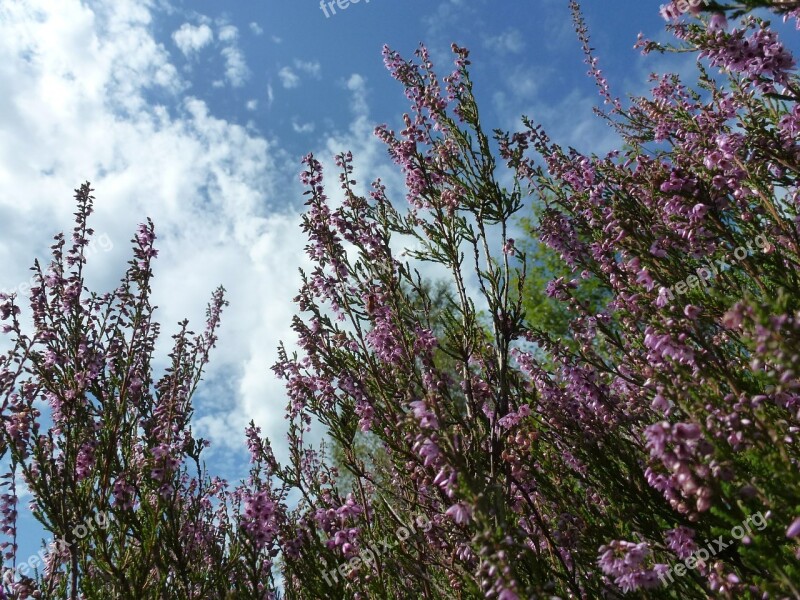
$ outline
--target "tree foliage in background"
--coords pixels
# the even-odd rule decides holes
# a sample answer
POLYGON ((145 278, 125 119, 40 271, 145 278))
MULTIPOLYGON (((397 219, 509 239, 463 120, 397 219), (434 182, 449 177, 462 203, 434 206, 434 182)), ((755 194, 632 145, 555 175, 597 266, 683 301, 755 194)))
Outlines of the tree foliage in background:
MULTIPOLYGON (((569 325, 572 314, 569 306, 548 294, 547 285, 550 281, 570 276, 572 270, 561 258, 558 253, 539 240, 536 233, 541 223, 543 204, 538 200, 531 210, 533 217, 523 217, 520 222, 525 237, 518 242, 527 262, 526 274, 522 291, 522 298, 527 328, 532 330, 546 332, 552 336, 560 338, 561 342, 575 348, 576 342, 572 339, 569 325)), ((587 310, 595 313, 600 311, 610 298, 608 291, 599 279, 587 276, 575 293, 587 310)), ((542 361, 548 358, 544 355, 540 355, 542 361)))
MULTIPOLYGON (((576 29, 607 108, 603 116, 622 138, 621 149, 600 157, 562 148, 527 117, 520 132, 486 134, 473 94, 467 50, 453 45, 455 71, 439 80, 424 45, 410 61, 386 47, 383 58, 412 105, 398 133, 383 125, 376 132, 405 176, 408 202, 391 202, 381 181, 359 196, 349 152, 336 157, 343 204, 331 205, 321 165, 311 154, 303 160, 307 211, 302 223, 314 269, 304 274, 293 325, 300 341, 297 354, 282 348, 274 372, 287 383, 290 461, 281 466, 254 424, 245 432, 252 461, 250 477, 234 488, 205 474, 189 424, 191 400, 211 348, 223 301, 221 289, 213 297, 205 333, 194 337, 182 323, 168 372, 156 383, 149 367, 157 329, 148 300, 153 231, 143 225, 134 241, 135 258, 120 288, 109 296, 84 295, 82 268, 90 206, 88 185, 79 190, 77 226, 69 252, 58 238, 53 261, 32 296, 35 334, 24 334, 13 297, 0 307, 16 346, 0 364, 4 454, 10 465, 2 508, 10 568, 15 564, 16 491, 20 478, 31 490, 35 515, 55 537, 69 542, 34 579, 12 571, 3 588, 9 597, 86 598, 501 598, 785 598, 798 596, 800 361, 800 107, 795 61, 766 22, 750 15, 730 31, 723 12, 669 23, 676 47, 638 40, 643 52, 687 51, 698 55, 698 83, 690 88, 675 75, 654 76, 652 93, 623 105, 611 93, 592 53, 577 2, 571 2, 576 29), (110 516, 108 526, 76 540, 70 526, 99 511, 110 516), (417 269, 427 263, 450 274, 445 290, 424 278, 417 269), (529 243, 515 243, 512 229, 533 206, 529 243), (334 456, 308 442, 310 429, 321 425, 331 440, 334 456), (412 248, 399 257, 391 249, 398 239, 412 248), (681 575, 671 567, 699 556, 681 575)), ((797 7, 772 2, 775 11, 800 19, 797 7)))

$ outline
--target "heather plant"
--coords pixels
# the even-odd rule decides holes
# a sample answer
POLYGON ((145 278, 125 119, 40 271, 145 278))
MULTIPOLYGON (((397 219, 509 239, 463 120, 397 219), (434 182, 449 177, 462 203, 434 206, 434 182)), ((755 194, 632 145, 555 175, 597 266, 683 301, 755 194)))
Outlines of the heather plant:
MULTIPOLYGON (((322 164, 312 155, 304 157, 306 251, 313 264, 296 296, 298 352, 281 347, 274 371, 287 384, 288 462, 282 466, 254 423, 245 431, 251 460, 249 478, 234 488, 206 473, 199 459, 204 444, 190 433, 191 402, 214 341, 224 299, 221 288, 212 297, 205 333, 194 336, 182 322, 165 376, 155 381, 150 364, 158 330, 149 301, 154 232, 150 223, 139 228, 128 273, 117 291, 100 297, 85 290, 82 270, 92 201, 88 184, 80 188, 72 247, 57 237, 53 261, 30 296, 35 333, 25 333, 13 296, 0 306, 14 348, 0 362, 6 494, 1 498, 9 573, 3 588, 10 597, 273 598, 371 598, 786 598, 798 595, 800 516, 798 467, 800 308, 800 196, 797 190, 800 120, 795 60, 766 21, 748 15, 732 30, 719 13, 673 21, 674 47, 639 39, 641 51, 695 53, 698 81, 686 84, 677 75, 654 75, 652 93, 623 102, 614 97, 593 53, 578 5, 570 3, 589 67, 607 107, 601 114, 621 137, 621 149, 599 157, 560 147, 527 117, 520 132, 486 132, 475 100, 467 50, 454 45, 455 70, 440 80, 424 45, 408 61, 387 47, 383 59, 412 105, 398 133, 385 124, 376 130, 406 180, 406 202, 393 202, 380 179, 362 195, 347 151, 336 158, 342 203, 329 200, 322 164), (20 481, 31 490, 33 513, 64 547, 50 554, 44 571, 30 578, 14 570, 17 498, 20 481), (701 285, 701 268, 749 246, 755 251, 716 274, 712 287, 701 285), (73 533, 74 524, 102 512, 109 524, 83 537, 73 533), (512 232, 525 216, 532 241, 517 242, 512 232), (426 266, 448 274, 442 285, 423 276, 426 266), (677 282, 687 282, 684 293, 670 292, 677 282)), ((707 5, 731 14, 763 2, 735 6, 707 5)), ((794 17, 784 2, 765 4, 794 17)))
MULTIPOLYGON (((669 504, 649 487, 635 460, 637 439, 626 439, 623 425, 647 422, 639 413, 624 421, 603 405, 588 373, 575 366, 559 379, 546 372, 528 351, 531 334, 523 324, 522 297, 526 263, 509 234, 510 223, 523 207, 522 177, 516 176, 510 190, 499 185, 489 139, 482 129, 469 78, 467 50, 456 47, 456 71, 446 78, 442 93, 424 47, 417 52, 421 65, 405 61, 387 47, 384 58, 414 104, 399 137, 385 126, 377 130, 405 174, 410 210, 402 212, 391 204, 380 181, 374 183, 368 199, 355 193, 350 154, 337 157, 345 203, 333 209, 325 196, 321 163, 309 155, 303 175, 309 197, 304 226, 310 240, 307 253, 316 263, 297 299, 306 317, 294 319, 303 357, 283 355, 275 369, 287 382, 293 426, 290 444, 302 442, 302 432, 318 420, 344 450, 344 464, 356 481, 344 504, 318 454, 307 455, 298 447, 292 474, 304 497, 291 518, 300 524, 283 562, 288 594, 300 597, 536 597, 555 593, 581 597, 600 595, 608 586, 597 574, 597 549, 624 526, 627 516, 647 505, 641 520, 653 533, 670 513, 669 504), (377 558, 374 565, 356 565, 334 581, 323 568, 315 574, 308 566, 321 555, 326 563, 341 564, 387 537, 395 524, 395 514, 424 514, 433 527, 410 538, 400 550, 377 558), (434 319, 434 306, 417 270, 393 256, 389 245, 393 235, 413 238, 412 259, 444 265, 452 275, 453 294, 434 319), (364 459, 349 451, 358 430, 378 438, 389 461, 380 478, 364 470, 364 459)), ((510 149, 510 143, 498 134, 501 148, 510 149)))
POLYGON ((241 597, 267 597, 254 592, 271 588, 270 563, 260 550, 268 544, 278 509, 251 514, 253 501, 245 488, 230 489, 225 481, 207 474, 199 459, 206 442, 191 435, 191 400, 213 348, 224 300, 222 287, 213 292, 204 332, 196 336, 185 321, 179 324, 164 376, 155 380, 152 363, 155 343, 160 331, 150 300, 155 233, 151 221, 140 226, 133 240, 133 258, 119 286, 109 294, 89 293, 84 284, 85 250, 94 231, 87 224, 94 202, 88 182, 76 190, 77 217, 69 244, 61 234, 52 246, 53 260, 45 269, 37 261, 33 268, 36 285, 31 291, 32 331, 22 324, 15 296, 3 296, 0 313, 13 348, 0 361, 3 430, 1 447, 4 465, 2 505, 4 565, 2 577, 2 596, 10 598, 224 598, 230 589, 252 590, 241 597), (36 561, 17 569, 19 495, 23 484, 30 496, 29 508, 51 537, 36 561), (260 523, 251 536, 248 522, 257 515, 260 523), (102 514, 103 527, 85 527, 102 514))
MULTIPOLYGON (((546 331, 553 337, 558 337, 562 344, 575 346, 578 342, 572 339, 569 325, 572 315, 570 307, 547 293, 547 284, 553 280, 569 276, 572 270, 560 257, 558 253, 537 238, 536 232, 541 223, 543 203, 538 201, 530 208, 534 216, 522 218, 520 222, 524 237, 517 242, 524 251, 527 266, 522 295, 526 326, 531 329, 546 331)), ((599 279, 590 277, 583 280, 583 285, 575 291, 585 309, 594 312, 599 312, 609 299, 608 293, 599 279)), ((547 357, 543 352, 538 357, 545 361, 547 357)))
MULTIPOLYGON (((785 19, 800 17, 800 2, 796 0, 737 0, 732 2, 725 0, 704 0, 700 1, 694 0, 670 0, 667 4, 661 5, 661 15, 668 20, 677 19, 683 14, 689 12, 694 15, 699 15, 704 12, 717 14, 712 19, 712 23, 718 23, 725 19, 725 15, 729 14, 732 18, 738 18, 758 9, 767 9, 783 15, 785 19)), ((800 20, 798 20, 798 28, 800 28, 800 20)))
POLYGON ((648 451, 644 461, 646 481, 669 501, 674 513, 662 536, 650 537, 637 525, 628 539, 615 540, 601 548, 600 568, 623 590, 647 587, 650 570, 664 574, 658 551, 671 551, 675 562, 760 510, 768 516, 765 531, 748 537, 727 555, 706 561, 690 574, 709 592, 732 597, 796 593, 796 547, 788 539, 797 536, 797 354, 793 350, 798 316, 798 220, 796 119, 798 94, 794 60, 765 22, 751 17, 730 33, 717 24, 677 23, 669 26, 681 44, 674 49, 639 40, 645 52, 673 50, 698 53, 700 74, 698 90, 687 89, 676 75, 655 77, 652 98, 635 98, 627 110, 611 97, 591 55, 589 59, 627 149, 601 158, 562 150, 530 123, 526 140, 545 160, 546 168, 522 158, 518 165, 546 206, 539 235, 573 270, 574 275, 554 281, 549 292, 570 306, 572 337, 584 337, 580 352, 566 352, 544 331, 534 336, 566 365, 589 365, 592 376, 609 387, 602 397, 629 416, 647 405, 661 418, 638 432, 648 451), (764 249, 719 276, 724 281, 710 289, 695 284, 683 298, 668 292, 673 282, 698 276, 702 258, 720 259, 739 248, 752 246, 759 235, 771 240, 764 249), (614 294, 605 310, 595 313, 582 301, 577 290, 596 279, 614 294), (711 77, 704 66, 719 67, 722 77, 711 77))
POLYGON ((798 516, 797 429, 798 224, 795 61, 766 22, 749 16, 729 32, 718 18, 669 25, 680 44, 672 49, 640 39, 642 50, 697 53, 699 80, 691 90, 676 75, 655 76, 652 97, 634 98, 626 105, 614 98, 592 52, 578 8, 571 5, 592 73, 609 108, 604 116, 622 138, 624 149, 599 158, 560 148, 530 119, 519 133, 493 135, 505 167, 499 166, 473 97, 466 50, 455 46, 456 71, 439 82, 424 46, 412 62, 385 48, 386 63, 413 105, 399 135, 385 126, 376 130, 406 177, 408 209, 400 210, 377 180, 367 198, 356 194, 349 153, 337 157, 345 203, 333 208, 326 197, 321 164, 311 155, 306 161, 308 255, 316 262, 297 299, 304 317, 295 319, 302 355, 283 355, 275 370, 287 381, 295 435, 319 421, 345 451, 339 465, 351 472, 353 489, 339 491, 331 476, 297 450, 304 496, 293 517, 300 524, 291 555, 283 555, 288 594, 300 597, 605 597, 628 593, 645 597, 783 597, 796 593, 798 516), (555 336, 524 314, 526 267, 535 268, 509 235, 526 202, 538 205, 531 227, 541 245, 559 257, 546 291, 568 320, 566 336, 555 336), (358 560, 336 580, 308 571, 316 555, 339 565, 388 535, 396 523, 383 504, 405 515, 424 513, 434 526, 409 538, 406 546, 367 565, 358 560), (410 237, 409 259, 443 265, 451 274, 452 298, 434 320, 415 264, 391 253, 391 240, 410 237), (699 286, 698 267, 754 243, 759 235, 770 243, 719 275, 711 290, 699 286), (351 448, 359 430, 377 439, 389 461, 377 477, 351 448), (712 540, 726 540, 744 522, 748 534, 707 557, 712 540), (686 295, 668 295, 670 285, 696 277, 686 295), (672 573, 673 564, 700 555, 681 577, 672 573), (501 186, 501 168, 511 169, 511 185, 501 186))

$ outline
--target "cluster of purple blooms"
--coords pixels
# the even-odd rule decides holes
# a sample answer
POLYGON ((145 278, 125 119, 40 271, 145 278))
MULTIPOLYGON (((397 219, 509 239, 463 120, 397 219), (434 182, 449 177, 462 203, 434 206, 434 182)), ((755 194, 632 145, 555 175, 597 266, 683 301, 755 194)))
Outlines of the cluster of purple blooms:
MULTIPOLYGON (((213 293, 203 333, 195 335, 181 322, 164 376, 156 380, 150 363, 159 332, 149 300, 155 237, 153 223, 142 224, 132 240, 134 259, 116 291, 100 296, 86 291, 83 276, 92 200, 88 183, 76 191, 78 209, 71 244, 58 235, 49 267, 35 266, 39 284, 31 292, 33 333, 26 333, 15 298, 0 296, 0 316, 15 348, 0 358, 1 450, 11 468, 0 479, 3 550, 8 561, 17 553, 18 481, 30 488, 34 513, 58 535, 70 536, 70 524, 89 511, 113 512, 116 524, 56 553, 39 579, 19 576, 3 582, 0 597, 100 597, 101 592, 156 597, 166 588, 177 598, 225 598, 234 589, 255 598, 298 597, 476 597, 510 600, 537 597, 598 598, 633 592, 657 595, 671 564, 703 551, 697 541, 717 539, 748 514, 763 514, 763 527, 702 566, 693 577, 673 579, 670 597, 787 597, 798 572, 800 388, 796 353, 800 343, 800 170, 798 86, 794 59, 773 30, 755 18, 730 31, 722 13, 699 23, 670 23, 679 45, 722 76, 702 75, 698 92, 673 75, 654 76, 652 94, 622 105, 598 65, 577 2, 571 1, 576 29, 609 120, 626 145, 600 158, 556 145, 541 127, 525 119, 522 132, 486 134, 479 120, 466 49, 453 45, 455 70, 440 81, 424 45, 408 61, 386 46, 383 60, 412 105, 398 133, 383 124, 375 131, 406 180, 408 207, 392 203, 379 179, 365 197, 357 193, 351 153, 336 157, 343 200, 337 204, 326 194, 322 164, 311 154, 303 159, 307 211, 302 222, 312 269, 304 274, 293 325, 300 352, 281 349, 273 371, 286 383, 289 464, 280 465, 254 423, 246 429, 250 475, 236 487, 206 474, 199 456, 206 443, 191 433, 192 400, 213 346, 225 302, 222 288, 213 293), (550 332, 525 311, 526 267, 538 268, 511 235, 527 198, 540 210, 531 229, 538 247, 560 265, 536 291, 566 315, 564 331, 550 332), (770 249, 724 273, 711 293, 666 297, 654 282, 685 278, 706 258, 757 236, 770 239, 770 249), (398 512, 423 516, 432 526, 412 532, 398 549, 331 579, 324 567, 355 558, 405 522, 398 512), (418 271, 425 261, 446 269, 448 287, 440 294, 418 271), (316 447, 309 432, 321 424, 331 443, 316 447), (397 257, 392 245, 399 237, 416 249, 397 257)), ((636 45, 646 53, 668 48, 641 38, 636 45)))

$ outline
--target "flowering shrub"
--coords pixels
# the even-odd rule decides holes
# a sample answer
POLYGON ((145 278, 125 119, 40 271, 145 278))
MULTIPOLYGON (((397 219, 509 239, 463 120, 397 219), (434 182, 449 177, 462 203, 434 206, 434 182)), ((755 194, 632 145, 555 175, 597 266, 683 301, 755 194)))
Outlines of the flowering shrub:
MULTIPOLYGON (((627 108, 614 97, 593 56, 576 3, 572 5, 589 64, 626 148, 603 157, 585 156, 552 143, 542 128, 526 120, 525 131, 493 136, 510 177, 502 178, 471 92, 467 50, 455 47, 456 71, 439 82, 424 46, 410 62, 386 48, 385 61, 413 105, 399 134, 384 126, 376 131, 405 175, 409 211, 390 203, 379 180, 366 199, 355 194, 350 155, 337 158, 345 203, 337 209, 328 204, 320 163, 306 157, 308 253, 317 263, 297 298, 306 317, 294 321, 304 355, 284 358, 275 370, 286 379, 298 430, 318 419, 344 449, 342 466, 351 472, 364 508, 350 546, 368 545, 386 526, 370 509, 378 498, 409 513, 425 511, 434 526, 400 554, 385 556, 375 568, 357 566, 332 587, 287 560, 284 567, 291 593, 340 597, 600 597, 620 592, 662 597, 789 595, 796 577, 798 384, 795 346, 798 332, 798 149, 795 130, 797 89, 794 59, 766 23, 748 16, 741 30, 725 31, 721 22, 670 24, 683 52, 696 52, 701 67, 698 90, 690 90, 674 75, 655 77, 652 98, 634 98, 627 108), (562 338, 532 325, 524 312, 526 268, 537 269, 511 239, 510 228, 528 198, 539 204, 538 215, 531 225, 539 246, 560 257, 562 274, 546 284, 547 294, 566 311, 568 332, 562 338), (691 556, 691 540, 715 540, 753 514, 765 514, 766 524, 680 578, 666 578, 672 564, 691 556), (420 274, 390 251, 392 235, 412 239, 411 259, 443 265, 451 275, 452 294, 436 319, 420 274), (669 286, 696 274, 698 266, 752 243, 760 235, 765 248, 721 273, 713 289, 668 295, 669 286), (359 438, 373 441, 369 458, 355 453, 359 438)), ((308 528, 314 500, 298 512, 301 561, 319 554, 318 528, 308 528)), ((647 52, 671 50, 641 39, 638 46, 647 52)), ((326 485, 316 478, 302 484, 306 490, 326 485)), ((349 553, 333 536, 341 558, 349 553)))
POLYGON ((800 29, 800 2, 796 0, 740 0, 735 3, 729 3, 723 0, 671 0, 666 4, 661 5, 660 12, 663 18, 667 20, 675 20, 688 11, 697 16, 704 11, 713 13, 708 24, 713 28, 717 28, 723 25, 727 27, 726 12, 736 19, 753 10, 761 8, 769 9, 784 16, 784 21, 794 17, 800 29))
POLYGON ((9 470, 3 475, 2 513, 4 548, 3 598, 223 598, 232 586, 258 581, 260 586, 270 587, 270 561, 259 552, 273 540, 278 508, 253 504, 246 488, 231 490, 226 482, 207 475, 198 458, 206 442, 191 435, 191 399, 216 340, 215 332, 225 303, 222 287, 214 292, 208 309, 205 332, 196 336, 181 322, 165 375, 155 380, 150 360, 159 331, 149 299, 155 236, 152 223, 141 225, 132 241, 134 256, 118 288, 106 295, 90 294, 84 285, 85 250, 94 231, 87 226, 93 200, 88 182, 76 190, 76 223, 69 245, 61 234, 54 239, 53 260, 47 268, 34 264, 36 286, 31 290, 32 332, 23 328, 14 296, 0 298, 4 332, 11 335, 13 349, 0 360, 0 396, 3 422, 2 453, 9 470), (28 488, 32 513, 60 543, 49 543, 37 573, 16 568, 18 493, 20 482, 28 488), (76 535, 76 526, 97 512, 114 517, 106 527, 92 528, 88 535, 76 535), (256 529, 247 528, 253 511, 260 521, 256 529))
POLYGON ((331 205, 320 161, 307 155, 302 175, 308 210, 302 221, 313 269, 304 275, 293 325, 300 342, 299 354, 282 348, 274 372, 287 383, 290 462, 281 466, 253 423, 245 432, 252 463, 249 479, 233 489, 206 474, 198 458, 204 444, 190 433, 191 399, 213 344, 224 299, 220 288, 212 297, 206 331, 197 337, 182 323, 166 375, 154 382, 149 363, 157 330, 148 301, 154 234, 149 222, 134 238, 134 259, 119 289, 106 296, 84 295, 82 269, 91 199, 88 183, 77 192, 79 210, 71 249, 58 237, 52 263, 31 296, 35 333, 23 332, 14 298, 4 298, 0 313, 16 346, 0 363, 4 456, 10 461, 2 507, 8 561, 15 559, 16 487, 20 476, 32 492, 34 513, 53 534, 71 543, 35 579, 14 574, 4 591, 14 597, 273 598, 592 598, 630 596, 653 598, 769 598, 796 595, 800 500, 798 472, 800 297, 799 93, 794 59, 766 22, 748 16, 731 32, 720 19, 671 23, 676 49, 639 39, 643 52, 695 52, 700 74, 695 90, 674 75, 654 76, 652 94, 624 104, 613 96, 592 52, 576 1, 572 10, 590 69, 625 148, 600 157, 563 149, 527 118, 521 132, 486 134, 472 91, 468 50, 454 46, 455 70, 440 81, 424 45, 410 61, 385 47, 384 61, 412 104, 399 133, 384 125, 375 130, 406 179, 407 207, 391 202, 382 181, 374 181, 366 198, 358 194, 349 152, 336 157, 344 203, 331 205), (759 238, 761 250, 719 272, 713 288, 670 294, 669 287, 759 238), (70 537, 70 525, 99 510, 115 516, 109 527, 80 540, 70 537), (531 206, 530 243, 518 244, 511 231, 531 206), (449 274, 444 288, 422 277, 418 269, 427 262, 449 274), (547 294, 534 299, 552 318, 529 313, 531 280, 547 294), (743 533, 712 557, 707 549, 738 527, 743 533), (314 448, 307 433, 319 425, 332 442, 314 448), (681 559, 693 564, 683 576, 670 575, 681 559), (740 529, 759 515, 758 528, 740 529))

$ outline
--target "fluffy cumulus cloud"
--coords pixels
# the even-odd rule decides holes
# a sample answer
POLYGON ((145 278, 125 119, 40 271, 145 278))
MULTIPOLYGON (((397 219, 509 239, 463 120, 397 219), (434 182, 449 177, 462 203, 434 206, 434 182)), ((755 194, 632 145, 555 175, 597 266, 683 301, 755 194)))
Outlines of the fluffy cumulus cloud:
POLYGON ((368 104, 366 99, 367 95, 367 88, 365 78, 358 74, 352 74, 346 82, 346 87, 352 94, 351 108, 356 117, 361 116, 365 117, 368 113, 368 104))
MULTIPOLYGON (((298 267, 308 269, 300 226, 302 195, 297 176, 301 166, 283 150, 280 142, 213 114, 206 102, 191 95, 191 89, 171 60, 169 45, 177 42, 173 36, 160 43, 154 36, 154 4, 146 0, 4 0, 0 5, 0 80, 15 82, 0 95, 0 288, 13 288, 30 279, 29 267, 35 256, 46 261, 52 234, 72 227, 72 190, 85 180, 92 182, 97 200, 92 225, 102 239, 88 265, 88 283, 93 289, 112 290, 129 260, 129 241, 137 225, 150 216, 156 225, 160 253, 155 266, 154 299, 164 333, 157 349, 162 366, 177 322, 186 317, 198 328, 203 323, 205 306, 215 286, 224 285, 231 304, 223 317, 220 339, 198 397, 194 431, 212 441, 210 460, 224 461, 229 475, 241 476, 230 452, 244 448, 243 427, 251 418, 273 439, 278 457, 284 459, 285 391, 269 368, 277 360, 277 342, 284 340, 291 351, 296 343, 290 320, 296 309, 291 300, 299 286, 298 267)), ((340 202, 331 156, 352 149, 363 194, 372 178, 380 177, 392 189, 400 189, 401 177, 388 163, 384 146, 372 135, 374 124, 368 116, 366 79, 354 74, 343 84, 352 97, 351 126, 320 137, 314 152, 327 164, 332 202, 340 202)), ((234 27, 215 30, 216 42, 233 48, 239 36, 234 27)), ((320 77, 319 63, 295 61, 292 68, 306 77, 320 77)), ((313 125, 297 120, 298 129, 309 131, 313 125)), ((268 85, 267 102, 272 103, 272 87, 268 85)))
POLYGON ((223 25, 218 32, 218 39, 225 45, 221 52, 225 62, 225 77, 228 82, 235 87, 239 87, 243 86, 249 75, 249 70, 246 63, 245 58, 238 44, 239 33, 237 28, 232 25, 223 25))
POLYGON ((284 66, 279 70, 278 75, 284 88, 289 89, 295 88, 299 86, 301 82, 301 74, 317 79, 321 77, 321 66, 319 62, 315 61, 304 61, 295 59, 292 66, 284 66))
POLYGON ((245 61, 244 56, 239 48, 235 46, 228 46, 222 49, 222 54, 225 60, 226 67, 225 74, 227 80, 235 87, 241 87, 247 79, 249 72, 245 61))
POLYGON ((280 441, 284 424, 282 412, 285 394, 268 367, 275 361, 277 340, 293 340, 289 325, 294 308, 290 300, 299 284, 296 267, 303 266, 303 241, 299 231, 299 209, 286 199, 300 198, 296 161, 289 160, 276 142, 258 136, 239 125, 214 116, 203 101, 189 95, 166 47, 153 38, 152 15, 147 3, 130 0, 79 1, 5 0, 0 6, 0 80, 14 82, 0 97, 0 288, 12 288, 29 279, 28 268, 36 256, 46 260, 51 235, 72 227, 72 190, 85 180, 92 182, 97 200, 92 226, 114 247, 93 254, 88 268, 91 286, 110 290, 124 270, 135 225, 150 216, 155 222, 161 251, 156 265, 155 302, 165 333, 158 351, 163 359, 176 322, 187 316, 198 327, 203 321, 205 305, 215 285, 225 285, 231 302, 207 379, 208 389, 224 389, 226 394, 212 401, 207 393, 201 393, 197 427, 217 445, 243 445, 242 427, 251 417, 280 441), (147 100, 156 91, 163 105, 147 100))
POLYGON ((299 86, 300 82, 300 78, 290 67, 286 66, 279 69, 278 76, 284 88, 289 89, 295 88, 299 86))
POLYGON ((188 57, 194 54, 212 42, 214 38, 213 31, 208 25, 204 24, 196 26, 185 22, 181 27, 172 34, 172 38, 176 45, 184 55, 188 57))
POLYGON ((238 28, 232 25, 228 24, 223 26, 219 29, 218 36, 221 42, 235 42, 238 38, 238 28))
POLYGON ((321 73, 321 66, 319 62, 315 61, 307 61, 295 60, 294 63, 295 66, 298 70, 318 79, 321 73))

